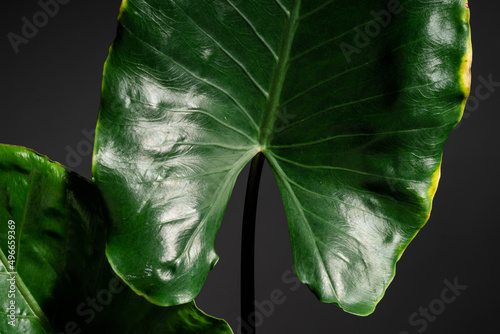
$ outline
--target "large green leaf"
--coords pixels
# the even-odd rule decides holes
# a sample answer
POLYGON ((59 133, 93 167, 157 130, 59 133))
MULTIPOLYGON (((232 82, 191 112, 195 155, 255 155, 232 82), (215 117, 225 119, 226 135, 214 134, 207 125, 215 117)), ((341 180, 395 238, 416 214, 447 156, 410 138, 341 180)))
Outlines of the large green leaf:
POLYGON ((28 333, 32 334, 61 332, 108 333, 232 333, 225 322, 207 316, 195 307, 194 303, 166 308, 153 305, 137 295, 115 276, 105 257, 105 245, 107 216, 100 193, 93 184, 30 150, 14 146, 0 145, 0 316, 0 333, 28 333))
POLYGON ((114 269, 134 290, 161 305, 184 303, 194 298, 217 259, 213 246, 223 213, 238 173, 257 152, 262 151, 270 163, 279 184, 287 214, 296 274, 325 302, 336 303, 349 312, 364 315, 371 313, 395 274, 395 265, 406 247, 427 220, 438 181, 443 144, 452 128, 459 121, 469 89, 470 48, 468 10, 465 0, 348 0, 217 0, 129 0, 122 3, 118 33, 105 66, 101 110, 98 122, 93 171, 95 180, 109 206, 113 220, 107 254, 114 269))

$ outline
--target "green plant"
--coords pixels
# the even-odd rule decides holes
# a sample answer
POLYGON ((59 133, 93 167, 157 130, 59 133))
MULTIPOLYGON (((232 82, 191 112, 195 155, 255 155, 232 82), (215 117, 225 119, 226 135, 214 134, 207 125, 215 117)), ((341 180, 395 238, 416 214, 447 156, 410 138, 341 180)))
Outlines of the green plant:
MULTIPOLYGON (((115 272, 133 289, 154 304, 168 306, 192 302, 218 258, 212 246, 238 172, 253 158, 249 189, 257 189, 262 160, 266 157, 276 176, 286 208, 297 276, 323 301, 337 304, 346 311, 361 315, 371 314, 393 277, 395 264, 411 240, 428 219, 439 176, 442 148, 450 130, 460 120, 469 88, 470 46, 467 10, 465 0, 426 1, 278 1, 151 1, 127 0, 121 6, 118 34, 105 66, 101 109, 97 126, 93 174, 111 216, 106 254, 115 272)), ((245 236, 251 235, 254 207, 246 207, 245 236)), ((249 204, 257 193, 249 191, 249 204)), ((244 315, 252 311, 245 303, 244 315)), ((253 267, 251 263, 242 263, 243 268, 253 267)))
POLYGON ((226 322, 206 316, 191 302, 174 307, 164 308, 151 304, 135 294, 115 275, 107 262, 104 252, 109 219, 99 191, 93 184, 61 166, 28 149, 0 144, 0 200, 3 204, 0 208, 0 234, 3 240, 0 255, 0 287, 3 309, 0 333, 83 333, 232 333, 226 322))

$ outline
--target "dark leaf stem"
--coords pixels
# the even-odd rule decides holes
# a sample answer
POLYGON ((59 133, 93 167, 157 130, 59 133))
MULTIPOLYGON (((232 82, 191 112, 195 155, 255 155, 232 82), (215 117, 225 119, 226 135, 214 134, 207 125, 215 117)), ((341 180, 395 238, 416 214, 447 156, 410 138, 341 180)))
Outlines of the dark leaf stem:
MULTIPOLYGON (((255 291, 255 274, 254 270, 255 238, 256 214, 257 207, 259 186, 264 159, 265 159, 261 151, 252 159, 247 186, 244 209, 244 213, 242 231, 241 256, 241 306, 242 328, 245 324, 246 330, 245 334, 255 334, 255 322, 251 320, 251 315, 254 311, 255 291)), ((240 332, 243 333, 243 327, 240 332)))

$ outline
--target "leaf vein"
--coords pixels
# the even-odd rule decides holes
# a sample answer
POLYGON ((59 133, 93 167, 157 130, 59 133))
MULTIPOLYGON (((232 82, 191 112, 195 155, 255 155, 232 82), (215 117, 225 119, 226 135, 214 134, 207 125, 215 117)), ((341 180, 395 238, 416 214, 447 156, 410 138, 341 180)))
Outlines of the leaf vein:
POLYGON ((278 60, 278 56, 276 53, 262 35, 261 35, 253 24, 230 0, 226 0, 227 2, 239 15, 248 25, 250 27, 257 37, 263 44, 265 46, 276 61, 278 60))
POLYGON ((197 22, 189 15, 174 1, 172 1, 182 12, 196 27, 199 31, 209 38, 214 44, 239 67, 250 80, 254 85, 262 94, 266 98, 270 95, 258 82, 255 78, 242 63, 238 60, 227 50, 213 37, 201 28, 197 22))
POLYGON ((335 197, 331 196, 327 196, 323 194, 315 192, 299 184, 292 180, 287 176, 286 177, 287 179, 290 184, 292 184, 298 188, 313 195, 327 199, 336 201, 345 205, 353 208, 362 212, 364 212, 372 216, 385 220, 389 220, 389 218, 377 215, 372 212, 362 209, 349 203, 343 201, 335 197))
POLYGON ((314 14, 319 11, 325 7, 329 6, 332 3, 337 0, 328 0, 330 1, 325 1, 324 3, 307 13, 300 17, 299 20, 302 20, 314 14))
POLYGON ((327 268, 318 246, 317 242, 311 227, 303 211, 303 208, 301 203, 298 199, 288 181, 289 179, 279 165, 279 163, 274 159, 273 155, 268 155, 269 162, 271 162, 278 172, 277 174, 282 180, 285 186, 288 190, 292 199, 296 206, 308 233, 308 237, 313 240, 314 249, 319 259, 324 272, 326 272, 329 279, 329 284, 333 293, 338 301, 338 295, 335 288, 333 284, 333 280, 330 273, 327 268))
POLYGON ((178 67, 183 70, 183 71, 197 80, 206 84, 221 92, 234 102, 239 109, 245 114, 257 131, 258 127, 256 123, 250 115, 250 114, 232 95, 223 88, 215 84, 204 78, 203 78, 192 72, 183 65, 182 65, 176 61, 170 56, 159 50, 149 43, 143 40, 136 35, 129 29, 124 25, 122 23, 122 27, 126 30, 139 41, 150 48, 157 53, 167 58, 178 67))
POLYGON ((287 159, 273 153, 273 155, 276 159, 294 165, 298 167, 310 169, 318 169, 335 170, 348 172, 358 174, 386 179, 390 180, 394 180, 408 182, 418 182, 415 180, 410 180, 401 178, 389 177, 372 173, 355 170, 347 168, 331 166, 319 165, 307 165, 303 164, 287 159))
POLYGON ((333 76, 318 82, 317 84, 312 85, 308 88, 295 95, 284 102, 282 103, 280 107, 283 107, 293 101, 311 91, 323 85, 344 75, 349 73, 360 69, 381 58, 382 57, 376 57, 378 58, 374 58, 369 61, 362 64, 358 66, 353 67, 343 72, 336 74, 333 76))
POLYGON ((326 112, 345 107, 355 105, 359 103, 365 102, 378 99, 384 97, 419 88, 428 86, 437 82, 433 82, 427 84, 405 88, 395 91, 372 96, 365 98, 336 105, 327 108, 314 113, 310 114, 306 117, 290 123, 283 127, 278 131, 276 131, 276 134, 287 130, 292 127, 296 126, 305 121, 309 119, 319 115, 326 112))
MULTIPOLYGON (((175 260, 179 259, 187 250, 191 248, 194 241, 196 235, 200 232, 202 227, 204 226, 215 207, 215 201, 212 201, 209 207, 209 210, 205 216, 200 222, 193 233, 191 235, 183 250, 178 255, 175 260)), ((234 174, 236 170, 235 167, 243 161, 247 162, 249 158, 257 153, 253 151, 251 151, 244 155, 231 166, 232 172, 228 173, 215 192, 216 194, 215 198, 219 198, 221 192, 227 185, 230 180, 230 176, 234 174)))
POLYGON ((438 128, 449 126, 451 124, 446 124, 436 127, 429 127, 413 129, 407 129, 395 131, 382 132, 378 133, 364 133, 352 134, 338 135, 320 139, 318 140, 307 142, 293 144, 287 145, 271 145, 270 147, 274 149, 283 149, 296 148, 306 146, 310 146, 338 139, 367 136, 365 137, 374 136, 381 136, 386 135, 407 133, 431 130, 438 128))
POLYGON ((279 7, 280 7, 287 17, 288 19, 290 16, 290 11, 280 2, 282 1, 276 0, 275 1, 279 7))

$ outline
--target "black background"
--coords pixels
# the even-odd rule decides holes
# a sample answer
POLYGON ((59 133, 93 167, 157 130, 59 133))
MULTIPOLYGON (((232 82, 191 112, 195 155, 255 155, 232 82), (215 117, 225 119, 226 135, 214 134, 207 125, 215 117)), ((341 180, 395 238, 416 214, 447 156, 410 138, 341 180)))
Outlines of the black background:
MULTIPOLYGON (((500 6, 499 1, 470 1, 474 54, 471 95, 482 96, 478 105, 468 105, 462 123, 453 130, 445 147, 441 179, 430 220, 406 251, 397 267, 397 275, 374 313, 367 317, 352 316, 332 305, 320 303, 304 285, 294 291, 295 284, 281 279, 292 267, 291 253, 284 209, 278 189, 269 167, 265 165, 261 183, 258 213, 256 271, 257 302, 268 300, 275 289, 282 291, 285 301, 263 316, 259 322, 258 333, 354 333, 415 334, 424 327, 409 324, 409 315, 440 300, 446 279, 468 287, 434 319, 422 333, 481 333, 497 331, 496 315, 499 292, 498 264, 499 190, 497 134, 499 121, 500 85, 487 98, 480 78, 500 82, 499 53, 500 27, 498 17, 500 6)), ((20 33, 23 16, 30 17, 41 9, 35 0, 3 2, 0 15, 1 95, 0 142, 29 147, 73 169, 87 178, 91 177, 91 144, 83 132, 94 129, 98 113, 103 64, 114 37, 120 0, 73 0, 61 7, 58 13, 16 54, 6 37, 9 32, 20 33), (74 150, 81 160, 74 157, 68 160, 68 150, 74 150)), ((226 319, 237 333, 239 310, 239 247, 247 167, 239 177, 215 244, 221 260, 210 274, 202 291, 196 300, 204 312, 226 319)))

